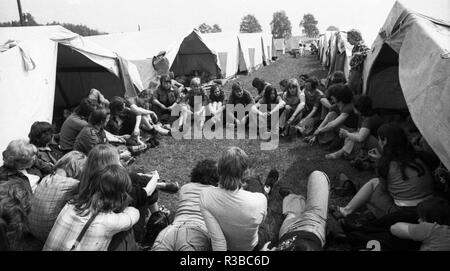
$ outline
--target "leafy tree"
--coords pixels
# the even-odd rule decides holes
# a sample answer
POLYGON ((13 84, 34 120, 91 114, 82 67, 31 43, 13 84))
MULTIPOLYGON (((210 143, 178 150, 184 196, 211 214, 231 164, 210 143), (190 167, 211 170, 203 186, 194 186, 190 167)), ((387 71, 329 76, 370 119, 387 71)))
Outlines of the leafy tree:
POLYGON ((213 28, 209 25, 205 23, 202 23, 198 28, 201 33, 211 33, 212 29, 213 28))
POLYGON ((243 17, 240 26, 240 32, 243 33, 253 33, 262 32, 262 30, 261 26, 255 16, 250 14, 243 17))
MULTIPOLYGON (((23 20, 24 26, 36 26, 41 25, 37 23, 31 13, 23 13, 23 20)), ((21 20, 16 20, 18 21, 12 21, 8 22, 0 23, 0 26, 4 27, 8 27, 21 26, 20 21, 21 20)))
POLYGON ((211 26, 205 23, 202 23, 198 28, 201 33, 212 33, 223 32, 218 24, 213 24, 215 25, 211 26))
POLYGON ((284 10, 276 12, 273 15, 273 20, 272 18, 271 25, 272 33, 275 38, 288 38, 291 36, 292 26, 291 28, 291 23, 284 10))
POLYGON ((215 33, 222 32, 222 30, 218 24, 214 24, 212 27, 212 33, 215 33))
POLYGON ((305 14, 303 17, 302 21, 300 23, 300 27, 303 27, 303 33, 307 35, 306 36, 311 38, 315 38, 319 35, 319 31, 317 27, 318 22, 312 14, 305 14))
POLYGON ((325 30, 328 31, 339 31, 339 28, 335 26, 330 26, 325 30))

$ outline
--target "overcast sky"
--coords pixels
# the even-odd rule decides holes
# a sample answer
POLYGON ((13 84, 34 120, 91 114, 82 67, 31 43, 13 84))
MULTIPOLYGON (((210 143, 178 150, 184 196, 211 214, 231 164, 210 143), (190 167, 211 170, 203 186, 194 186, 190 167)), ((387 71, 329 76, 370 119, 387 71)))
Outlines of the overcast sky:
MULTIPOLYGON (((193 28, 204 22, 208 24, 219 24, 223 31, 238 31, 242 17, 248 14, 252 14, 256 16, 264 31, 270 32, 270 22, 275 11, 285 10, 291 22, 294 35, 299 34, 299 23, 305 13, 312 13, 319 22, 318 27, 321 32, 332 24, 343 30, 354 28, 360 29, 366 42, 370 44, 374 40, 377 33, 384 22, 395 0, 234 0, 119 0, 21 0, 23 12, 30 12, 39 24, 56 21, 79 24, 84 24, 92 28, 108 33, 137 31, 139 24, 142 30, 163 29, 170 31, 178 31, 187 27, 193 28)), ((414 10, 436 17, 450 21, 450 0, 401 0, 404 4, 414 10)), ((17 0, 0 0, 0 22, 18 20, 17 0)))

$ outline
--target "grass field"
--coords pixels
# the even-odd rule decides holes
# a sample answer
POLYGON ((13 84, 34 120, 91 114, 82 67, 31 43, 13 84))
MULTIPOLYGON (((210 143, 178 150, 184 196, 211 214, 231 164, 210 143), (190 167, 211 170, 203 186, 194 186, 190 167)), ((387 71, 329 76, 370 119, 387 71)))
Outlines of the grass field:
MULTIPOLYGON (((299 139, 290 142, 280 141, 279 147, 272 151, 260 151, 260 140, 205 140, 176 140, 171 137, 164 137, 159 147, 152 149, 141 155, 131 167, 132 169, 145 172, 157 170, 162 179, 178 181, 181 185, 189 181, 189 175, 191 170, 198 161, 206 158, 217 159, 224 149, 230 146, 236 146, 242 148, 251 158, 253 168, 265 179, 271 168, 277 169, 280 173, 280 180, 275 186, 268 204, 268 215, 264 226, 272 237, 278 236, 279 228, 282 222, 281 207, 281 197, 278 192, 280 186, 286 186, 296 193, 305 194, 307 176, 314 170, 324 171, 331 178, 342 172, 354 180, 361 184, 369 180, 373 174, 366 172, 361 173, 351 167, 349 163, 343 160, 329 161, 324 159, 326 152, 319 146, 310 146, 304 143, 299 139)), ((240 82, 245 88, 255 94, 255 92, 251 86, 251 82, 254 77, 260 77, 278 87, 278 82, 284 79, 295 78, 304 73, 315 76, 321 79, 327 75, 327 71, 322 69, 316 57, 310 56, 299 58, 294 58, 289 55, 284 55, 277 61, 260 69, 247 76, 240 76, 235 80, 240 82)), ((177 202, 177 195, 160 193, 160 202, 173 212, 177 202)), ((344 198, 331 198, 329 204, 342 203, 348 200, 344 198)), ((327 250, 342 250, 346 248, 329 244, 327 250)), ((231 91, 231 82, 224 86, 227 94, 231 91)), ((328 219, 329 227, 333 227, 333 219, 328 219)))

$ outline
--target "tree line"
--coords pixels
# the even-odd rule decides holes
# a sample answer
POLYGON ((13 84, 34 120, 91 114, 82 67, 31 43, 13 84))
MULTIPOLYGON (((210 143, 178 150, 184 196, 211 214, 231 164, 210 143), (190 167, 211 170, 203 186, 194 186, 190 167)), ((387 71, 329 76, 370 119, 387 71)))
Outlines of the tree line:
MULTIPOLYGON (((292 28, 291 23, 285 11, 281 10, 273 13, 273 18, 270 24, 271 28, 271 32, 275 38, 288 38, 292 36, 292 28)), ((319 31, 317 27, 318 22, 315 18, 313 14, 309 13, 303 16, 303 18, 299 24, 302 30, 303 34, 310 38, 315 38, 319 35, 319 31)), ((262 32, 262 28, 256 17, 252 14, 248 14, 242 18, 239 31, 242 33, 257 33, 262 32)), ((197 29, 202 33, 214 33, 222 31, 219 25, 215 24, 211 26, 203 22, 197 29)), ((329 26, 326 31, 340 31, 337 27, 333 26, 329 26)))
MULTIPOLYGON (((92 29, 85 25, 81 24, 61 23, 62 22, 53 21, 53 22, 45 24, 46 25, 60 25, 69 30, 82 36, 90 36, 95 35, 106 34, 108 33, 97 31, 99 30, 92 29)), ((30 13, 24 13, 23 16, 23 21, 25 26, 41 26, 44 24, 39 24, 30 13)), ((21 26, 21 25, 20 21, 10 21, 8 22, 0 22, 0 27, 12 27, 21 26)))

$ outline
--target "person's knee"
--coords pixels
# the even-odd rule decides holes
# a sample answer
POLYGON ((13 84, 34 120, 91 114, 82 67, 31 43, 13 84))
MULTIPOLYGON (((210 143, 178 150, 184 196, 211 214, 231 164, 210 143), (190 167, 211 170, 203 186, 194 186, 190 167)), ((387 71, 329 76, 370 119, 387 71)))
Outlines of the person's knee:
POLYGON ((329 179, 327 175, 323 172, 318 170, 316 170, 312 172, 309 177, 309 181, 316 181, 314 182, 322 181, 326 182, 329 186, 329 179))
POLYGON ((374 190, 378 185, 379 183, 379 178, 374 178, 370 180, 369 183, 374 190))

